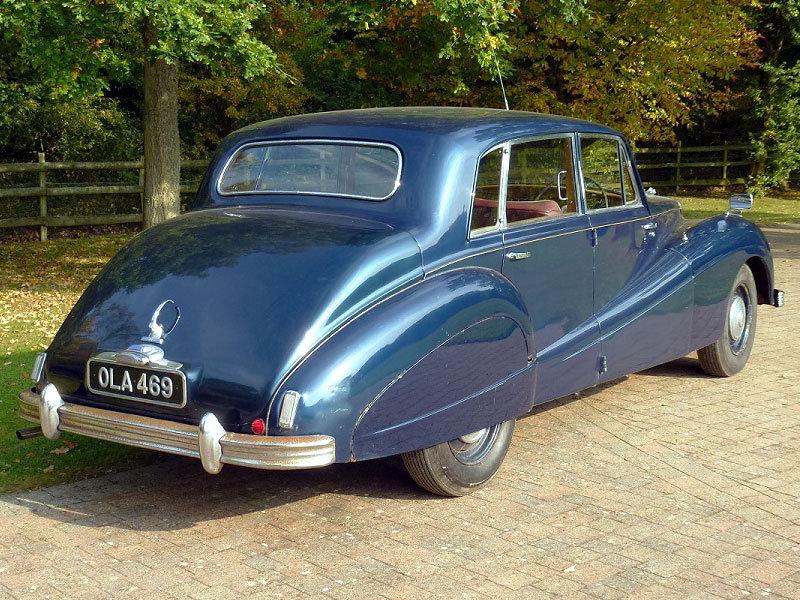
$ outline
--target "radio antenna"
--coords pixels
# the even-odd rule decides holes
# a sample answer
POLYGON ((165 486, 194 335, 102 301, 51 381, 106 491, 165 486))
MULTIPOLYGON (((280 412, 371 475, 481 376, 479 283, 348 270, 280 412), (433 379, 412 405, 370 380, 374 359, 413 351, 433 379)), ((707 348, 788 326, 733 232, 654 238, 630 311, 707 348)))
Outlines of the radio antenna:
POLYGON ((501 88, 504 103, 505 107, 505 110, 510 110, 502 76, 499 64, 494 48, 492 47, 491 49, 501 88))

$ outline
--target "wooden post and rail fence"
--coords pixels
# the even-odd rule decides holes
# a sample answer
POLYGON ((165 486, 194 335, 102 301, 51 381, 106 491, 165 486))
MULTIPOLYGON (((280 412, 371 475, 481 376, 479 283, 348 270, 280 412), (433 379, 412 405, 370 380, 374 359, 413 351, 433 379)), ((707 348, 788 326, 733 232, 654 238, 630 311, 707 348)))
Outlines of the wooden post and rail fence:
MULTIPOLYGON (((38 176, 37 186, 25 187, 0 187, 0 202, 5 198, 23 198, 27 197, 39 199, 39 216, 0 218, 0 228, 38 226, 40 230, 40 240, 47 240, 47 228, 83 225, 103 225, 141 222, 143 217, 141 212, 126 214, 63 215, 59 216, 48 215, 48 198, 63 196, 128 195, 143 195, 144 183, 144 168, 143 161, 83 162, 46 162, 44 153, 40 152, 36 163, 0 163, 0 175, 8 173, 22 174, 35 172, 38 176), (138 181, 137 185, 127 184, 115 184, 77 185, 48 181, 47 174, 54 171, 138 171, 138 181)), ((209 162, 205 160, 181 160, 181 169, 205 167, 209 162)), ((180 189, 181 193, 193 193, 197 186, 181 184, 180 189)))
MULTIPOLYGON (((0 164, 0 178, 7 174, 37 174, 36 185, 24 187, 4 187, 0 179, 0 204, 6 198, 39 198, 39 216, 12 216, 0 219, 0 228, 19 227, 39 227, 40 240, 47 240, 48 227, 137 223, 142 222, 141 203, 139 212, 124 214, 48 215, 48 198, 53 197, 139 195, 143 194, 144 166, 142 161, 90 162, 47 162, 44 153, 38 153, 38 162, 0 164), (138 183, 68 184, 48 180, 48 173, 67 171, 127 171, 138 172, 138 183)), ((658 148, 638 148, 636 153, 639 170, 646 186, 665 187, 677 193, 682 188, 694 186, 716 186, 724 188, 737 184, 746 184, 754 166, 749 145, 709 146, 658 148), (719 177, 698 177, 686 171, 698 169, 715 170, 719 177), (703 153, 721 156, 721 160, 701 160, 703 153), (732 168, 738 170, 738 175, 730 177, 732 168), (664 179, 664 172, 671 175, 664 179)), ((206 167, 208 160, 181 161, 181 169, 198 169, 206 167)), ((191 193, 197 190, 195 185, 181 184, 181 193, 191 193)))

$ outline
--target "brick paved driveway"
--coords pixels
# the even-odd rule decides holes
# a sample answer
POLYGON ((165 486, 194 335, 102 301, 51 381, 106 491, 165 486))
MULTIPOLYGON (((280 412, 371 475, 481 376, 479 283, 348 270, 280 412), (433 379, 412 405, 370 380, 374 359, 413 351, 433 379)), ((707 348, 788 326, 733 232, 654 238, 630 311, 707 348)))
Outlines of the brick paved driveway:
POLYGON ((494 484, 472 496, 456 500, 432 498, 414 488, 397 459, 341 466, 314 472, 265 473, 226 467, 218 478, 207 477, 197 463, 171 458, 150 467, 39 491, 0 497, 0 597, 103 597, 107 596, 225 598, 254 594, 272 598, 479 598, 535 598, 561 595, 574 598, 800 597, 800 332, 795 307, 800 297, 800 231, 772 231, 779 285, 789 291, 789 306, 783 310, 761 309, 756 347, 747 370, 733 380, 705 378, 691 357, 536 411, 519 422, 510 454, 494 484))

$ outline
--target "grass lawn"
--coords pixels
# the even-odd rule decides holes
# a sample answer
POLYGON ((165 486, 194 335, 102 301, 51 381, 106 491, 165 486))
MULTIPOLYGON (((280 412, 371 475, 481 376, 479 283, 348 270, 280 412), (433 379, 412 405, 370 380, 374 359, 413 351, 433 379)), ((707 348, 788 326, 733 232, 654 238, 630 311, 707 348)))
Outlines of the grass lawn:
MULTIPOLYGON (((743 212, 746 218, 760 224, 789 223, 800 223, 800 191, 795 190, 790 192, 774 193, 764 196, 756 195, 753 209, 743 212)), ((728 207, 728 200, 729 194, 698 196, 683 196, 677 197, 683 207, 684 216, 689 219, 704 219, 724 212, 728 207)))
POLYGON ((129 236, 115 235, 56 240, 45 243, 17 243, 0 245, 0 492, 48 485, 96 473, 106 469, 149 459, 146 453, 118 445, 65 434, 56 442, 40 437, 21 442, 14 437, 16 429, 33 425, 17 417, 18 393, 30 384, 29 373, 35 354, 47 346, 70 309, 84 288, 129 236))
MULTIPOLYGON (((43 243, 35 242, 0 244, 0 492, 48 485, 151 460, 157 455, 113 444, 65 434, 56 442, 41 437, 19 443, 14 430, 32 425, 17 417, 18 393, 30 384, 29 373, 36 352, 44 350, 82 291, 114 253, 129 239, 130 235, 102 235, 72 239, 58 239, 43 243)), ((746 212, 746 217, 761 223, 800 222, 800 191, 755 199, 755 209, 746 212)), ((722 213, 727 207, 727 194, 711 197, 680 197, 687 218, 699 219, 722 213)))

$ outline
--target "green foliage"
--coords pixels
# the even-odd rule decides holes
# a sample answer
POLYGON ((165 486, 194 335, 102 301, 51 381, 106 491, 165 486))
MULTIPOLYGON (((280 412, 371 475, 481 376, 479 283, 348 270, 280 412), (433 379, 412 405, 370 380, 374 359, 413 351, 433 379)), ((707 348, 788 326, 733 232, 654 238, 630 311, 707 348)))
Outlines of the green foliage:
POLYGON ((120 107, 120 103, 116 99, 103 97, 85 97, 53 99, 41 90, 28 89, 28 94, 0 85, 0 104, 5 108, 0 113, 0 155, 6 159, 25 162, 36 160, 36 152, 44 151, 49 158, 58 157, 64 160, 76 160, 89 156, 97 156, 109 160, 126 160, 141 155, 140 135, 134 117, 120 107))
POLYGON ((29 159, 32 151, 42 149, 61 158, 80 156, 136 155, 141 147, 140 136, 131 133, 140 129, 142 64, 146 57, 203 68, 213 76, 233 76, 242 79, 262 77, 267 74, 283 75, 275 52, 261 40, 249 33, 255 21, 266 14, 266 4, 251 0, 19 0, 9 0, 0 4, 0 113, 0 153, 15 158, 29 159), (152 47, 144 48, 141 33, 146 19, 158 34, 152 47))
POLYGON ((693 0, 656 0, 647 3, 588 0, 578 18, 571 23, 547 1, 525 0, 510 43, 515 47, 514 60, 515 74, 509 85, 513 105, 517 108, 578 116, 621 127, 633 140, 672 140, 674 128, 691 123, 695 107, 702 106, 704 115, 719 110, 729 98, 725 91, 725 79, 754 54, 753 33, 747 27, 745 3, 734 0, 712 0, 700 3, 693 0))
POLYGON ((758 174, 758 184, 769 187, 786 186, 791 173, 800 167, 800 0, 781 0, 766 3, 758 14, 760 20, 762 63, 759 71, 753 75, 751 92, 758 129, 752 137, 756 150, 756 159, 764 166, 758 174))
POLYGON ((798 62, 800 0, 707 0, 655 0, 648 2, 597 0, 397 0, 389 2, 331 0, 268 0, 7 0, 0 5, 0 156, 26 160, 41 147, 54 157, 134 157, 141 152, 142 62, 147 55, 180 65, 180 126, 184 157, 206 157, 228 132, 250 122, 301 112, 392 105, 502 105, 496 70, 502 70, 512 108, 572 115, 618 126, 634 140, 672 142, 694 136, 697 143, 742 140, 744 123, 750 129, 765 169, 760 179, 766 186, 784 182, 800 161, 800 70, 798 62), (160 32, 157 43, 145 50, 141 33, 145 18, 160 32), (711 140, 701 137, 717 123, 721 128, 711 140))

